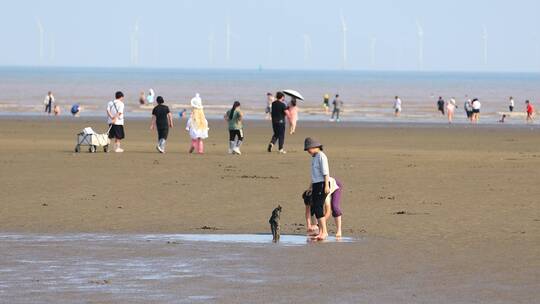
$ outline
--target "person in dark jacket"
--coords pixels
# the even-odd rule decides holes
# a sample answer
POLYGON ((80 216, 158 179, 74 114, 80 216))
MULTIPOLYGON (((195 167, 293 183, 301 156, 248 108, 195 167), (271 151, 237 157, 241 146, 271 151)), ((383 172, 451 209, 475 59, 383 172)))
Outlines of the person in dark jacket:
POLYGON ((285 96, 283 92, 278 92, 276 95, 276 100, 272 103, 271 108, 271 115, 272 121, 273 135, 267 149, 268 152, 272 152, 273 147, 278 141, 279 147, 279 153, 285 154, 284 146, 286 125, 286 114, 287 106, 285 103, 285 96))

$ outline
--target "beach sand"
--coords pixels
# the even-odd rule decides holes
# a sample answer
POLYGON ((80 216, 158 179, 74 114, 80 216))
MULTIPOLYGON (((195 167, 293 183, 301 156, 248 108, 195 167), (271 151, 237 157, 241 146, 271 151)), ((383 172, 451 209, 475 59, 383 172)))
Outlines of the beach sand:
MULTIPOLYGON (((540 297, 540 169, 540 133, 538 128, 493 126, 443 125, 358 124, 300 123, 297 135, 287 137, 285 156, 264 151, 271 132, 268 122, 246 122, 243 156, 227 156, 227 133, 224 122, 212 121, 205 155, 187 155, 189 137, 180 121, 170 133, 166 155, 155 152, 156 134, 148 129, 148 121, 127 121, 124 153, 74 153, 75 134, 88 125, 102 131, 106 126, 100 121, 88 119, 2 118, 0 122, 0 156, 1 176, 0 231, 4 233, 26 233, 55 234, 84 232, 109 233, 269 233, 268 219, 273 208, 282 204, 282 234, 302 234, 304 208, 300 196, 309 183, 310 158, 302 149, 304 137, 312 135, 324 143, 332 174, 344 182, 344 235, 358 239, 355 243, 284 248, 248 249, 243 253, 257 257, 256 264, 271 270, 264 285, 221 295, 217 302, 317 302, 428 303, 532 303, 540 297)), ((242 287, 241 281, 233 284, 192 281, 209 289, 242 287)), ((96 295, 95 301, 108 301, 96 295)))

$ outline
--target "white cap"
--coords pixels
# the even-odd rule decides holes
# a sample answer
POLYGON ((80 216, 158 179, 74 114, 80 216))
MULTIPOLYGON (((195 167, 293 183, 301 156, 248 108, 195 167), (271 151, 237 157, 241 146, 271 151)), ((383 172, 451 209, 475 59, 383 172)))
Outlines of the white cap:
POLYGON ((194 108, 198 109, 202 109, 203 107, 202 103, 202 99, 200 97, 199 93, 196 93, 195 98, 194 96, 191 100, 191 106, 194 108))

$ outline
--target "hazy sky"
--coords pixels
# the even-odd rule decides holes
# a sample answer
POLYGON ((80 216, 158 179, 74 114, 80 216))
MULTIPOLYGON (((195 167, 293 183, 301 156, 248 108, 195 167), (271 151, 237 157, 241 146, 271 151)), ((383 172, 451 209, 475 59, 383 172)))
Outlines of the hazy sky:
POLYGON ((540 71, 540 1, 536 0, 404 0, 350 1, 298 0, 205 0, 164 1, 91 0, 85 1, 63 0, 3 0, 0 22, 0 65, 111 66, 133 66, 130 38, 139 19, 138 43, 139 47, 138 66, 145 67, 198 68, 256 68, 260 65, 266 68, 317 69, 340 69, 343 65, 343 38, 340 16, 342 10, 347 26, 347 69, 418 70, 420 66, 417 22, 424 28, 424 70, 493 71, 540 71), (38 18, 44 26, 44 43, 43 56, 40 61, 38 18), (226 58, 226 21, 230 19, 230 62, 226 58), (484 25, 487 30, 487 64, 484 63, 484 25), (375 58, 372 62, 372 44, 374 40, 375 58), (306 40, 308 45, 307 57, 305 51, 306 40))

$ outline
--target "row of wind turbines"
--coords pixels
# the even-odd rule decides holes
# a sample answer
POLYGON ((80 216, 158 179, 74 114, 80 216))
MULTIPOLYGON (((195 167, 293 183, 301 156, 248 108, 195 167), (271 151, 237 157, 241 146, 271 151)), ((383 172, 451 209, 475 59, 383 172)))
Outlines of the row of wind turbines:
MULTIPOLYGON (((136 21, 130 33, 130 63, 133 67, 139 65, 139 49, 140 29, 139 20, 136 21)), ((342 10, 340 14, 342 41, 342 64, 341 68, 345 71, 348 67, 348 29, 346 20, 342 10)), ((424 70, 424 28, 418 20, 416 21, 418 44, 418 66, 419 70, 424 70)), ((227 17, 225 28, 225 60, 228 65, 231 61, 231 39, 235 37, 231 29, 230 19, 227 17)), ((36 22, 39 35, 39 61, 41 65, 45 60, 45 30, 41 20, 37 17, 36 22)), ((311 54, 313 50, 311 36, 305 32, 303 35, 304 63, 307 64, 311 59, 311 54)), ((482 39, 483 45, 483 64, 488 66, 488 35, 487 28, 484 24, 482 27, 483 31, 482 39)), ((215 36, 212 32, 208 37, 209 49, 208 51, 210 64, 213 65, 215 61, 215 36)), ((377 40, 376 36, 370 39, 370 62, 372 67, 376 65, 377 40)), ((50 45, 49 54, 49 61, 54 63, 55 55, 55 43, 54 36, 50 34, 49 41, 50 45)), ((269 36, 268 43, 268 56, 270 62, 273 55, 273 38, 269 36)))

